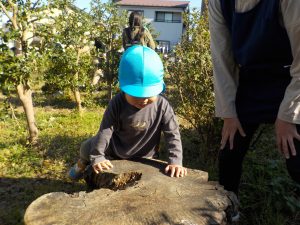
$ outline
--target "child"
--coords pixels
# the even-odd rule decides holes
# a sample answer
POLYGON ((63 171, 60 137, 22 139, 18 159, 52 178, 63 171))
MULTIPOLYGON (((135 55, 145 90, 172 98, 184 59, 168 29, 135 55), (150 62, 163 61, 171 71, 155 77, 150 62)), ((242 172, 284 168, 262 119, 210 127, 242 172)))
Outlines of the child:
POLYGON ((91 164, 96 173, 112 168, 113 166, 109 159, 125 159, 147 157, 153 157, 157 152, 157 147, 160 142, 161 132, 163 132, 166 141, 166 145, 169 152, 169 160, 165 172, 170 174, 171 177, 184 177, 187 173, 186 168, 182 167, 182 147, 178 124, 177 124, 173 110, 168 101, 160 94, 164 91, 165 87, 163 79, 163 65, 160 58, 154 50, 144 46, 136 45, 127 49, 122 56, 119 67, 119 79, 121 92, 114 96, 110 102, 105 112, 97 135, 82 143, 80 151, 80 159, 70 171, 69 174, 72 179, 76 180, 81 178, 86 165, 91 164))
POLYGON ((130 14, 129 19, 129 27, 125 28, 123 31, 122 37, 123 43, 123 47, 125 50, 129 47, 135 44, 137 44, 150 47, 154 50, 156 46, 155 42, 154 42, 151 34, 148 30, 148 29, 143 26, 142 21, 142 17, 140 13, 136 11, 134 11, 130 14))

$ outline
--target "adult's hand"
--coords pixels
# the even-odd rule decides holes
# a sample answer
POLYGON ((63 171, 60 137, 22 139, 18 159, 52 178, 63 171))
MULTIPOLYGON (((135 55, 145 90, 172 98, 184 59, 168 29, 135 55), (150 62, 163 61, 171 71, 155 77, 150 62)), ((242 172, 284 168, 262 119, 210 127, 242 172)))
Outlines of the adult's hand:
POLYGON ((290 159, 290 153, 294 156, 296 156, 296 151, 294 143, 294 139, 296 139, 300 141, 300 136, 297 131, 296 125, 292 123, 287 122, 277 118, 276 122, 275 123, 275 130, 276 134, 277 146, 280 152, 284 155, 286 159, 290 159))
POLYGON ((229 141, 231 151, 233 148, 234 137, 237 130, 238 132, 239 130, 240 135, 244 137, 246 136, 246 135, 242 127, 238 118, 224 118, 223 121, 224 121, 222 130, 221 149, 224 149, 227 142, 229 141))

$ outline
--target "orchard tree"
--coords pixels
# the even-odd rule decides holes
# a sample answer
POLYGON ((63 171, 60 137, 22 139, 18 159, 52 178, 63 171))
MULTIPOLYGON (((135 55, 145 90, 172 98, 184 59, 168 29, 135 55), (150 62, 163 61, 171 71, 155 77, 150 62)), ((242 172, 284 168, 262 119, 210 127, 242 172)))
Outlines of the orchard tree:
POLYGON ((122 31, 125 26, 127 22, 127 11, 120 11, 115 3, 110 0, 106 3, 102 3, 101 0, 92 0, 91 5, 91 15, 95 23, 93 30, 93 35, 98 42, 103 46, 96 51, 98 51, 99 67, 103 70, 103 74, 108 86, 108 98, 111 99, 112 97, 112 89, 117 80, 118 68, 119 63, 121 54, 122 46, 122 31))
POLYGON ((78 111, 82 112, 82 101, 80 92, 80 88, 86 88, 91 82, 91 78, 94 67, 93 62, 93 56, 91 53, 93 52, 94 44, 91 40, 91 31, 92 29, 90 16, 85 12, 77 9, 66 7, 60 15, 55 18, 54 17, 55 23, 51 26, 55 28, 51 39, 47 40, 49 61, 48 69, 45 74, 45 81, 48 86, 54 86, 61 90, 67 90, 69 89, 73 92, 77 106, 78 111))
MULTIPOLYGON (((36 141, 38 136, 38 129, 36 124, 32 98, 32 90, 29 82, 32 80, 32 75, 39 52, 37 48, 30 47, 30 43, 33 39, 32 32, 36 21, 38 21, 42 18, 43 14, 47 7, 44 1, 37 0, 35 1, 25 0, 27 1, 19 0, 1 0, 0 5, 0 14, 4 14, 8 20, 6 24, 5 32, 1 32, 1 55, 0 60, 1 67, 0 72, 2 85, 4 82, 6 86, 13 87, 16 91, 18 96, 22 103, 26 116, 29 133, 29 139, 31 143, 36 141), (14 48, 9 49, 8 45, 9 41, 14 43, 14 48)), ((59 1, 55 1, 56 4, 59 1)))
MULTIPOLYGON (((170 57, 166 64, 170 77, 170 81, 175 87, 172 93, 177 104, 177 113, 182 116, 192 124, 194 128, 198 131, 204 142, 207 143, 209 138, 214 136, 218 128, 218 122, 214 117, 214 102, 213 87, 212 66, 210 50, 210 38, 208 24, 208 17, 207 10, 202 11, 194 9, 183 17, 186 25, 186 31, 182 38, 182 40, 175 48, 173 57, 170 57)), ((202 2, 207 4, 207 0, 202 2)))

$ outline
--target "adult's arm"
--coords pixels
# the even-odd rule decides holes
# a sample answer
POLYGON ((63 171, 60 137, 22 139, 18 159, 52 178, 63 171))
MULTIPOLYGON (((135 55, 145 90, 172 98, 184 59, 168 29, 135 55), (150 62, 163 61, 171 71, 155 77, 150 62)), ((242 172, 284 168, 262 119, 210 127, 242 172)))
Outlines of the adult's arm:
POLYGON ((222 14, 221 6, 219 0, 209 0, 209 25, 211 37, 211 47, 213 67, 214 79, 215 98, 216 116, 223 118, 232 118, 237 117, 235 105, 235 98, 237 89, 238 81, 238 68, 234 60, 232 49, 231 38, 226 22, 222 14))
POLYGON ((151 34, 147 28, 145 28, 145 35, 147 39, 147 47, 149 47, 154 50, 156 47, 156 45, 151 34))
POLYGON ((283 20, 283 22, 288 34, 291 46, 293 57, 293 61, 290 70, 291 75, 292 79, 286 90, 285 95, 280 107, 278 114, 278 118, 284 121, 296 124, 300 124, 300 0, 281 0, 281 9, 283 20))

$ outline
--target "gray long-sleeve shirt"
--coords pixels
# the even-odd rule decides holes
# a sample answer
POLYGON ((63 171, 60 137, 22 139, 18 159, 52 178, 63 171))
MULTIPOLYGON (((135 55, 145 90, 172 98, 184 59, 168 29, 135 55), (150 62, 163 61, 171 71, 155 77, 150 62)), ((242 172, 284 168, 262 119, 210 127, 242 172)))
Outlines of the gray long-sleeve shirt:
MULTIPOLYGON (((211 37, 211 48, 214 67, 214 80, 216 104, 216 116, 224 118, 236 117, 235 99, 238 83, 238 77, 239 69, 234 60, 231 45, 231 39, 230 34, 221 10, 220 0, 209 0, 209 18, 211 37)), ((292 79, 286 90, 284 98, 281 103, 278 114, 278 118, 285 121, 297 124, 300 124, 300 0, 280 0, 279 17, 282 21, 283 26, 286 28, 290 41, 293 57, 293 62, 290 68, 290 72, 292 79)), ((238 13, 247 12, 257 5, 262 0, 236 0, 235 8, 238 13)))
POLYGON ((104 114, 98 133, 93 139, 90 159, 93 165, 105 160, 105 151, 109 148, 119 157, 123 159, 143 157, 152 157, 156 152, 156 146, 160 143, 161 132, 163 132, 165 137, 166 147, 169 152, 169 164, 182 165, 182 146, 178 123, 177 122, 172 108, 168 101, 163 96, 159 95, 156 101, 139 110, 126 101, 124 93, 119 93, 111 100, 104 114))

